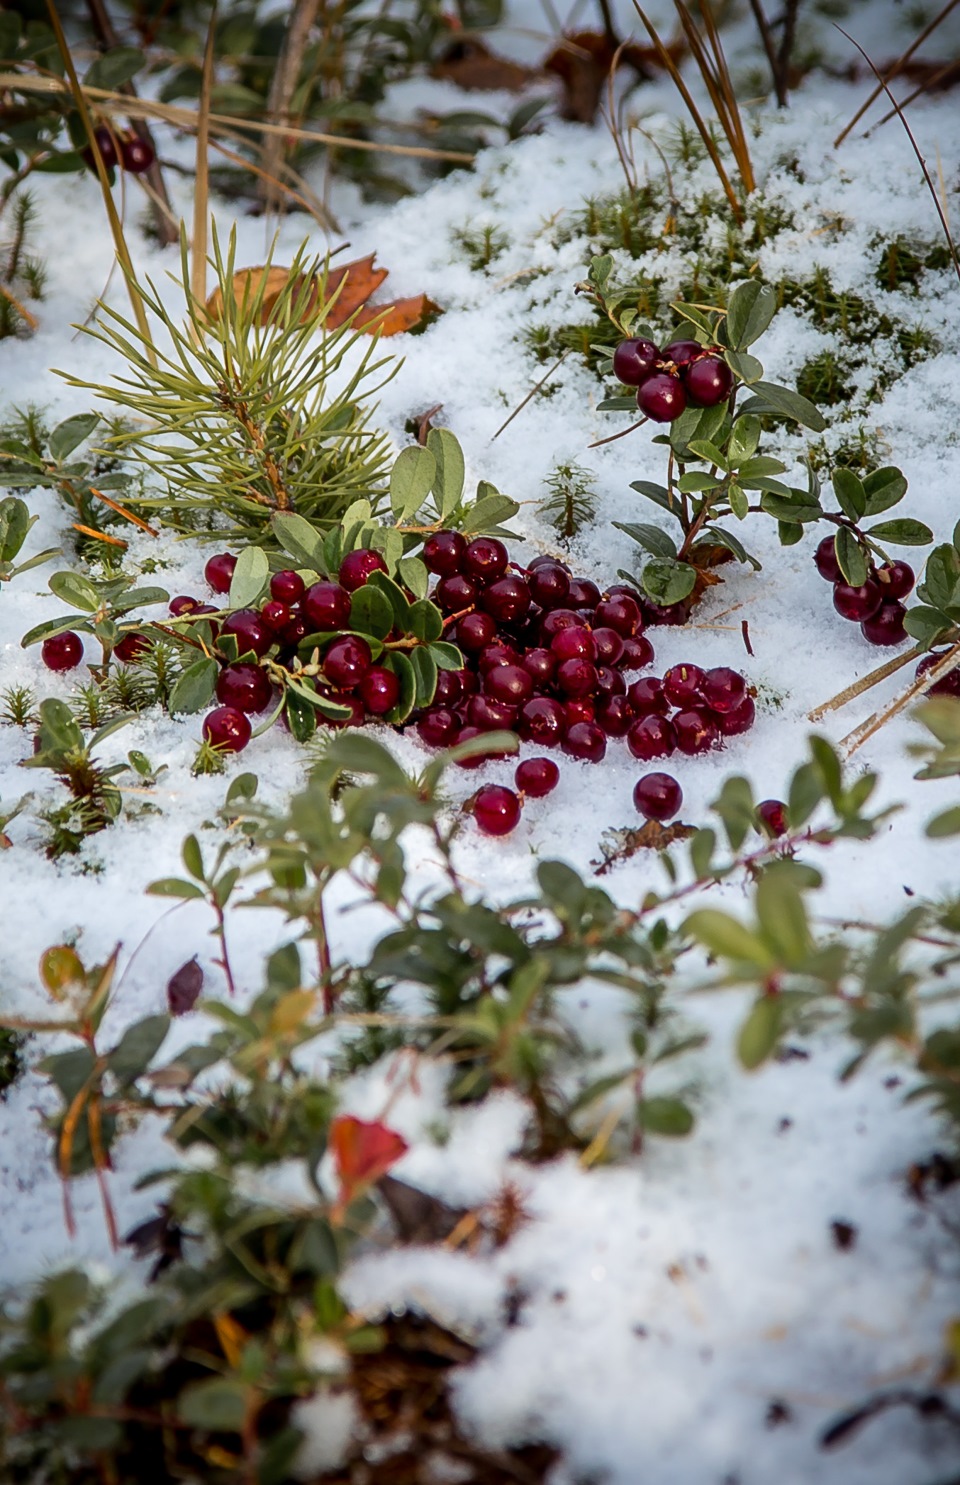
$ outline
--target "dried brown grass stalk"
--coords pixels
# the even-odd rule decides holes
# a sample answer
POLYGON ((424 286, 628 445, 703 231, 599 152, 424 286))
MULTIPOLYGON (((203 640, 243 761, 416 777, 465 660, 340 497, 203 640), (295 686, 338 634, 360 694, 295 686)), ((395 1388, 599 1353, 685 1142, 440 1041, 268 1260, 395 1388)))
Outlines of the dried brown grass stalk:
POLYGON ((217 7, 214 2, 209 21, 203 61, 201 87, 198 103, 193 224, 191 247, 191 289, 196 301, 206 302, 209 201, 209 126, 210 104, 213 80, 214 47, 217 7))
POLYGON ((938 14, 921 32, 883 76, 869 63, 878 81, 876 86, 849 122, 834 141, 834 148, 838 147, 849 134, 887 85, 898 75, 904 66, 922 44, 954 9, 960 0, 950 0, 938 14))
POLYGON ((842 739, 841 744, 849 756, 912 702, 922 696, 938 681, 960 667, 960 642, 956 642, 941 659, 917 678, 884 709, 872 715, 842 739))

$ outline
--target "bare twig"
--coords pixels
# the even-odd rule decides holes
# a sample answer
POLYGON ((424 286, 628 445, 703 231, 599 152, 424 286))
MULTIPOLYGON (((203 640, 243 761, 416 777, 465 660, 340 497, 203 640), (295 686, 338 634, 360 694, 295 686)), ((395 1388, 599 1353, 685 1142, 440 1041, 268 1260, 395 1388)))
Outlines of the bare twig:
POLYGON ((777 60, 780 83, 785 101, 788 93, 790 60, 796 33, 796 23, 800 0, 786 0, 782 21, 783 27, 777 60))
POLYGON ((754 16, 769 65, 779 108, 785 107, 787 102, 786 92, 782 85, 777 52, 770 24, 765 14, 760 0, 749 0, 751 10, 754 16))
POLYGON ((620 439, 637 430, 647 422, 648 418, 644 417, 626 428, 614 434, 592 443, 587 446, 590 448, 596 448, 620 439))
MULTIPOLYGON (((952 60, 945 63, 931 75, 927 77, 910 93, 900 101, 899 108, 905 109, 920 96, 931 90, 950 73, 957 70, 958 64, 956 60, 952 60)), ((897 113, 897 108, 891 108, 869 129, 864 131, 863 138, 868 138, 878 129, 895 117, 897 113)))
POLYGON ((214 46, 217 8, 215 0, 210 15, 204 54, 196 139, 193 230, 191 246, 191 291, 197 302, 206 302, 209 176, 209 116, 213 80, 214 46))
MULTIPOLYGON (((319 0, 296 0, 287 27, 268 95, 266 109, 267 118, 274 124, 285 125, 290 122, 290 107, 301 71, 305 48, 319 8, 319 0)), ((261 198, 267 211, 278 211, 283 200, 270 179, 277 176, 284 157, 284 135, 268 135, 264 142, 262 162, 264 175, 261 181, 261 198)))
POLYGON ((889 82, 895 78, 920 46, 956 6, 960 0, 949 0, 941 11, 921 32, 914 41, 882 77, 860 48, 862 54, 868 62, 878 79, 878 83, 850 121, 834 141, 834 148, 838 147, 852 130, 889 82))
POLYGON ((849 756, 913 701, 923 695, 935 684, 960 666, 960 642, 956 642, 939 661, 927 670, 881 712, 874 714, 840 741, 849 756))
POLYGON ((536 394, 545 384, 552 374, 558 369, 569 353, 569 347, 561 355, 540 380, 529 392, 517 407, 491 437, 491 441, 497 439, 500 435, 528 404, 536 394))

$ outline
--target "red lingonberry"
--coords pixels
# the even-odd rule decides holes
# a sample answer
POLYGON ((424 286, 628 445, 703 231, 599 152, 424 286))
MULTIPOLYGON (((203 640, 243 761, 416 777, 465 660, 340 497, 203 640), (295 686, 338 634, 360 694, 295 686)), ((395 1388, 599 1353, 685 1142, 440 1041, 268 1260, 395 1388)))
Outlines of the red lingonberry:
POLYGON ((883 597, 879 584, 869 577, 863 585, 855 587, 839 581, 835 586, 833 601, 836 611, 843 617, 853 621, 860 622, 873 616, 880 607, 883 597))
POLYGON ((521 803, 516 793, 507 787, 498 785, 486 785, 477 792, 472 804, 472 811, 478 827, 484 834, 497 837, 510 833, 518 824, 521 814, 521 803))
POLYGON ((558 663, 573 659, 584 659, 592 662, 597 656, 597 647, 593 632, 586 627, 569 627, 561 630, 552 637, 549 648, 558 663))
POLYGON ((492 537, 478 537, 468 544, 463 554, 461 569, 465 574, 485 584, 492 582, 506 573, 508 564, 508 552, 503 543, 492 537))
POLYGON ((718 357, 705 356, 689 364, 682 374, 688 400, 692 405, 705 408, 715 406, 729 397, 734 385, 734 376, 727 363, 718 357))
POLYGON ((617 670, 610 666, 601 666, 597 665, 597 683, 596 694, 600 697, 615 695, 624 695, 626 691, 626 683, 621 673, 617 670))
POLYGON ((455 706, 463 696, 463 687, 461 677, 462 672, 447 670, 439 670, 432 704, 439 706, 455 706))
POLYGON ((704 352, 705 346, 693 339, 682 339, 671 342, 662 349, 662 360, 671 362, 679 368, 686 367, 704 352))
POLYGON ((748 692, 740 703, 734 710, 724 713, 715 713, 713 719, 722 737, 728 737, 742 734, 751 728, 755 719, 755 704, 753 698, 748 692))
POLYGON ((739 673, 727 667, 716 667, 706 672, 701 683, 700 694, 703 699, 714 712, 729 712, 735 710, 742 702, 747 693, 747 684, 745 678, 739 673))
POLYGON ((240 656, 250 652, 254 653, 258 658, 263 656, 275 642, 275 637, 256 609, 239 609, 229 616, 222 624, 222 633, 233 635, 236 639, 240 656))
POLYGON ((702 697, 701 688, 705 678, 705 672, 697 665, 690 663, 682 663, 670 667, 665 673, 663 679, 663 691, 668 700, 676 707, 695 705, 702 697))
POLYGON ((459 648, 469 654, 477 654, 494 640, 496 633, 496 623, 492 616, 486 613, 474 613, 463 615, 456 625, 456 641, 459 648))
POLYGON ((422 555, 425 564, 429 571, 439 576, 450 576, 459 572, 467 543, 465 539, 458 531, 440 531, 430 536, 424 545, 422 555))
POLYGON ((229 553, 218 553, 208 559, 204 569, 204 574, 207 582, 213 591, 219 594, 225 594, 229 592, 235 567, 237 562, 237 557, 229 553))
POLYGON ((675 816, 681 808, 683 797, 680 785, 672 776, 659 772, 644 775, 634 786, 633 795, 634 804, 640 814, 648 819, 663 822, 675 816))
POLYGON ((384 715, 397 705, 400 695, 400 681, 395 673, 383 666, 375 665, 368 670, 359 683, 358 692, 366 711, 375 716, 384 715))
POLYGON ((593 722, 595 718, 595 702, 590 696, 568 699, 563 702, 563 707, 567 730, 573 725, 579 722, 588 721, 593 722))
POLYGON ((535 757, 520 762, 515 771, 515 782, 518 789, 524 794, 533 798, 544 797, 555 789, 559 781, 560 773, 558 766, 551 758, 535 757))
POLYGON ((268 627, 276 634, 281 634, 291 622, 293 616, 289 607, 286 603, 276 600, 268 600, 260 609, 261 616, 268 627))
POLYGON ((894 646, 904 643, 908 638, 903 622, 906 614, 906 608, 899 600, 883 601, 876 613, 860 624, 862 635, 872 644, 879 646, 894 646))
POLYGON ((836 556, 835 539, 834 535, 830 534, 822 539, 815 550, 813 560, 819 575, 829 582, 834 583, 842 580, 842 573, 836 556))
POLYGON ((536 647, 527 650, 522 659, 521 663, 528 672, 537 688, 548 686, 555 674, 557 662, 555 654, 549 649, 536 647))
POLYGON ((779 838, 787 833, 787 808, 784 802, 774 799, 767 799, 759 803, 756 808, 758 822, 764 831, 773 838, 779 838))
POLYGON ((476 661, 477 669, 481 675, 485 675, 488 671, 498 666, 519 664, 521 659, 519 652, 508 641, 495 639, 480 651, 476 661))
POLYGON ((41 646, 41 656, 44 666, 55 672, 65 672, 79 665, 83 657, 83 643, 79 635, 72 631, 67 631, 45 639, 41 646))
POLYGON ((320 581, 309 588, 303 596, 302 607, 304 614, 314 630, 322 632, 336 631, 348 626, 350 618, 350 596, 346 589, 338 583, 327 581, 320 581))
POLYGON ((541 622, 540 629, 541 640, 544 645, 549 645, 554 637, 563 630, 570 628, 587 628, 587 622, 584 616, 569 608, 558 608, 547 613, 541 622))
POLYGON ((155 153, 148 141, 135 137, 121 141, 121 151, 120 162, 124 170, 131 174, 138 175, 143 174, 150 170, 155 161, 155 153))
POLYGON ((306 585, 299 573, 291 569, 282 569, 272 575, 269 586, 272 599, 291 605, 298 603, 305 593, 306 585))
POLYGON ((912 590, 916 582, 914 570, 908 563, 898 560, 883 565, 876 571, 876 579, 880 585, 884 600, 905 598, 912 590))
POLYGON ((113 656, 122 663, 129 664, 136 662, 145 652, 151 648, 152 640, 146 635, 131 630, 125 634, 114 647, 113 656))
POLYGON ((597 672, 595 667, 590 661, 580 658, 573 658, 563 661, 558 665, 555 679, 557 688, 566 696, 576 698, 592 695, 597 690, 597 672))
POLYGON ((349 689, 358 684, 368 672, 372 663, 372 657, 369 644, 361 636, 347 635, 331 643, 323 658, 323 674, 332 686, 339 689, 349 689))
POLYGON ((477 583, 462 573, 455 573, 440 580, 433 595, 434 602, 446 613, 458 613, 471 608, 476 603, 479 591, 477 583))
POLYGON ((509 575, 496 579, 481 592, 479 601, 481 609, 491 615, 499 623, 511 623, 523 617, 530 607, 530 590, 525 580, 517 576, 509 575))
POLYGON ((632 683, 627 692, 628 698, 635 713, 639 716, 657 713, 663 715, 669 713, 670 705, 664 693, 663 683, 661 679, 655 676, 648 676, 632 683))
MULTIPOLYGON (((947 696, 960 697, 960 669, 953 669, 943 676, 931 686, 926 694, 933 696, 947 696)), ((915 675, 918 680, 930 669, 944 659, 948 651, 942 650, 932 652, 922 657, 917 666, 915 675)))
POLYGON ((259 665, 244 662, 227 666, 221 671, 216 684, 216 697, 224 706, 247 713, 257 713, 263 711, 270 703, 272 692, 270 680, 266 673, 259 665))
POLYGON ((250 740, 252 730, 250 722, 245 713, 231 706, 221 706, 208 714, 202 725, 202 732, 205 740, 220 751, 235 753, 244 749, 250 740))
POLYGON ((630 671, 640 670, 653 663, 655 656, 652 642, 644 635, 639 634, 625 638, 623 644, 623 652, 618 663, 621 670, 630 671))
POLYGON ((613 629, 623 638, 633 637, 641 626, 642 617, 639 605, 632 597, 624 595, 602 600, 596 607, 595 615, 597 625, 613 629))
POLYGON ((580 760, 595 763, 601 762, 606 752, 606 737, 602 728, 593 721, 574 722, 568 729, 561 745, 563 753, 580 760))
POLYGON ((655 371, 661 354, 657 346, 651 341, 645 339, 630 338, 619 343, 615 349, 613 359, 613 373, 622 384, 629 386, 639 386, 645 378, 655 371))
POLYGON ((716 746, 719 740, 719 730, 717 721, 705 710, 692 708, 676 713, 671 720, 677 740, 677 746, 682 753, 692 756, 704 753, 716 746))
POLYGON ((626 696, 614 694, 602 696, 596 706, 596 720, 608 736, 620 738, 625 736, 635 719, 635 714, 626 696))
POLYGON ((597 604, 601 601, 601 595, 598 585, 591 580, 582 578, 573 578, 570 582, 568 601, 568 606, 574 610, 595 609, 597 604))
POLYGON ((520 711, 518 722, 518 731, 521 738, 541 746, 555 746, 560 743, 566 731, 567 723, 564 707, 559 701, 548 697, 534 697, 524 704, 520 711))
POLYGON ((630 725, 626 735, 627 745, 632 755, 642 761, 648 761, 658 757, 668 756, 674 752, 677 744, 676 734, 672 725, 666 718, 655 714, 650 714, 639 718, 630 725))
POLYGON ((427 746, 435 748, 444 748, 452 746, 458 739, 461 727, 460 717, 451 708, 440 706, 427 711, 417 720, 416 729, 420 738, 427 746))
POLYGON ((528 671, 520 665, 500 664, 488 671, 484 680, 484 689, 487 695, 495 700, 516 706, 521 705, 533 695, 533 681, 528 671))
POLYGON ((603 626, 593 628, 592 632, 596 650, 596 658, 599 665, 613 666, 619 663, 624 651, 624 641, 622 637, 616 630, 603 626))
POLYGON ((284 646, 298 646, 303 639, 314 630, 314 627, 302 613, 296 616, 284 630, 280 637, 284 646))
POLYGON ((388 572, 387 563, 379 552, 364 548, 358 548, 346 555, 341 562, 338 574, 339 584, 348 591, 352 592, 365 585, 374 571, 388 572))
POLYGON ((180 617, 196 613, 202 606, 200 600, 188 595, 178 595, 171 599, 168 606, 170 614, 174 617, 180 617))
MULTIPOLYGON (((94 136, 102 158, 105 169, 109 171, 117 165, 118 159, 115 137, 111 128, 104 123, 95 127, 94 136)), ((84 157, 90 156, 90 163, 93 163, 93 151, 88 149, 83 151, 84 157)))
POLYGON ((478 694, 470 698, 467 704, 466 713, 469 724, 477 728, 482 732, 512 729, 516 724, 518 713, 517 706, 483 694, 478 694))
POLYGON ((527 571, 527 581, 533 602, 546 609, 556 608, 568 602, 570 587, 570 579, 566 571, 557 564, 543 564, 527 571))

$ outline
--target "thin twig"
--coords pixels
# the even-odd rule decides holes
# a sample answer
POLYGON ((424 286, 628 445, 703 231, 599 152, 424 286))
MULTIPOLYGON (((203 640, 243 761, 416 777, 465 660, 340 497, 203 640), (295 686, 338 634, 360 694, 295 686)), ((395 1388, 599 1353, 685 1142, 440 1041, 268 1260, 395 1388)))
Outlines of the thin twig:
POLYGON ((796 31, 796 23, 800 0, 786 0, 782 21, 783 27, 777 61, 781 88, 786 102, 789 82, 789 69, 796 31))
POLYGON ((807 714, 809 722, 817 722, 828 713, 841 708, 849 702, 889 677, 918 657, 923 654, 923 646, 917 645, 905 653, 890 660, 816 707, 807 714))
POLYGON ((523 400, 491 437, 491 441, 496 440, 500 435, 528 404, 549 378, 560 366, 570 352, 568 347, 534 387, 530 391, 523 400))
POLYGON ((769 22, 762 7, 761 0, 748 0, 755 19, 770 69, 779 108, 785 107, 787 102, 786 94, 781 81, 777 52, 769 22))
POLYGON ((842 739, 840 746, 845 749, 850 757, 860 746, 877 732, 890 720, 914 700, 923 695, 938 681, 960 666, 960 642, 956 642, 942 658, 919 677, 884 710, 873 715, 842 739))
POLYGON ((914 41, 887 72, 884 79, 861 50, 878 80, 878 84, 834 141, 834 148, 838 147, 852 130, 889 82, 893 80, 918 48, 956 6, 960 0, 949 0, 941 12, 924 28, 914 41))
MULTIPOLYGON (((290 108, 302 67, 304 54, 311 29, 314 25, 319 7, 319 0, 296 0, 287 25, 266 103, 266 114, 271 123, 285 125, 290 123, 290 108)), ((261 184, 261 198, 267 211, 276 212, 280 207, 282 198, 270 181, 278 175, 284 156, 284 136, 271 134, 264 142, 262 162, 264 174, 261 184)))
POLYGON ((217 16, 216 0, 214 0, 210 16, 204 53, 196 137, 193 227, 191 246, 191 292, 198 303, 205 303, 207 280, 207 248, 209 201, 209 119, 213 80, 215 31, 217 16))
MULTIPOLYGON (((950 60, 922 82, 910 93, 900 101, 900 108, 905 109, 920 96, 926 93, 936 86, 948 73, 957 69, 958 65, 957 60, 950 60)), ((892 108, 863 134, 862 138, 867 139, 878 129, 895 117, 897 113, 897 108, 892 108)))
POLYGON ((644 417, 620 432, 606 437, 588 445, 588 448, 596 448, 612 442, 624 437, 640 428, 648 421, 648 417, 644 417))

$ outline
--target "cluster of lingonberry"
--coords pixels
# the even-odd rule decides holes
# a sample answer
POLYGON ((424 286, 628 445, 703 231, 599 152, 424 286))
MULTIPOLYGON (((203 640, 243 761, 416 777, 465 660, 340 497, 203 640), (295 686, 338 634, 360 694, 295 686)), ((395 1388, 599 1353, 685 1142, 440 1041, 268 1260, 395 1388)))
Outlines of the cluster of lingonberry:
MULTIPOLYGON (((119 165, 125 172, 136 175, 144 174, 154 164, 155 154, 149 143, 134 133, 120 138, 106 125, 98 125, 93 132, 105 168, 109 170, 119 165), (119 143, 119 156, 117 148, 119 143)), ((82 150, 82 157, 89 168, 95 170, 95 162, 92 148, 88 146, 82 150)))
POLYGON ((650 340, 631 338, 619 343, 614 352, 613 371, 622 384, 637 388, 637 406, 652 421, 671 422, 681 415, 688 406, 703 408, 715 406, 729 397, 734 385, 734 376, 718 347, 705 346, 694 340, 677 340, 660 349, 650 340))
POLYGON ((843 618, 860 623, 861 631, 866 641, 878 646, 894 646, 905 642, 908 637, 903 622, 907 610, 901 600, 911 592, 915 583, 915 574, 909 564, 898 560, 878 566, 871 562, 866 581, 856 588, 846 582, 837 559, 834 535, 828 535, 817 546, 813 559, 819 574, 834 585, 834 607, 843 618))

